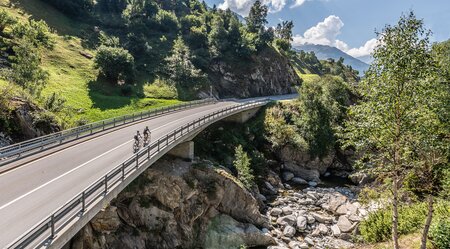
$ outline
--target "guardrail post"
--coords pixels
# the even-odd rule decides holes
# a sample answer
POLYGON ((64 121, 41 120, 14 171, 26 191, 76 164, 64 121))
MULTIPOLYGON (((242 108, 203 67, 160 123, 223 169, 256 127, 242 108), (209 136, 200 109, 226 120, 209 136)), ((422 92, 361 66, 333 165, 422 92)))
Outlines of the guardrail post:
POLYGON ((50 238, 53 239, 55 236, 55 218, 53 213, 50 218, 51 234, 50 238))
POLYGON ((91 123, 90 126, 90 134, 93 134, 93 128, 92 130, 93 125, 91 123))
POLYGON ((116 120, 117 119, 113 118, 113 127, 116 127, 116 120))
POLYGON ((169 140, 169 136, 167 133, 166 138, 166 146, 168 146, 169 140))
POLYGON ((105 128, 105 121, 103 121, 102 124, 102 129, 104 132, 105 128))
POLYGON ((82 201, 82 207, 81 212, 84 213, 85 211, 85 198, 86 200, 85 196, 85 192, 83 190, 81 199, 82 201))
POLYGON ((151 147, 150 145, 147 149, 147 159, 150 159, 150 155, 151 147))
POLYGON ((104 191, 105 195, 106 195, 108 191, 108 182, 107 175, 105 175, 105 180, 104 178, 105 184, 105 193, 104 191))
POLYGON ((136 155, 136 171, 138 169, 139 163, 139 151, 136 155))
POLYGON ((134 123, 135 120, 135 116, 133 112, 132 114, 132 120, 134 123))
POLYGON ((121 171, 122 171, 122 175, 121 178, 123 182, 125 178, 125 166, 123 162, 122 164, 121 171))

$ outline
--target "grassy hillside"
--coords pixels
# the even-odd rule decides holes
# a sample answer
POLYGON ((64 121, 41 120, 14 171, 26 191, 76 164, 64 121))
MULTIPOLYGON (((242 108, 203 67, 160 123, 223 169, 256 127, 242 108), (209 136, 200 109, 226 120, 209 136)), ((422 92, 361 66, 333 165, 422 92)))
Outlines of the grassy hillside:
POLYGON ((68 122, 73 124, 78 121, 94 121, 125 114, 172 104, 178 103, 178 100, 168 100, 144 98, 140 98, 137 96, 123 96, 119 88, 97 81, 98 72, 94 67, 93 60, 87 58, 80 54, 80 52, 88 53, 94 56, 95 52, 84 46, 83 41, 78 37, 82 34, 94 28, 79 21, 75 21, 62 14, 51 6, 38 0, 22 0, 18 1, 0 0, 0 8, 5 10, 14 16, 25 22, 29 18, 46 21, 55 33, 56 44, 54 49, 43 54, 42 67, 50 73, 49 82, 42 92, 42 96, 47 96, 55 92, 61 95, 67 100, 66 105, 72 110, 70 115, 67 119, 68 122))

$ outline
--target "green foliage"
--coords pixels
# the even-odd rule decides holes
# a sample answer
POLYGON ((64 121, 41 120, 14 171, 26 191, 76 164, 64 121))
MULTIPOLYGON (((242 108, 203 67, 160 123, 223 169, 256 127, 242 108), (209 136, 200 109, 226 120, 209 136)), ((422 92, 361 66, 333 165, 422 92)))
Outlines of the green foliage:
POLYGON ((114 83, 118 83, 122 80, 126 80, 126 83, 130 83, 134 77, 134 59, 132 55, 126 50, 122 48, 118 47, 108 47, 102 45, 97 49, 97 53, 95 57, 95 65, 105 77, 109 80, 114 83))
POLYGON ((159 29, 164 32, 168 32, 174 30, 178 30, 179 26, 178 20, 176 15, 172 12, 167 11, 162 9, 159 9, 156 15, 156 21, 159 25, 159 29))
POLYGON ((446 218, 438 220, 431 228, 430 231, 430 238, 431 242, 436 249, 445 249, 450 248, 450 219, 446 218))
POLYGON ((19 22, 4 11, 0 11, 0 17, 3 19, 0 24, 1 33, 0 34, 0 50, 10 53, 9 60, 11 64, 11 68, 6 68, 2 70, 2 78, 6 79, 19 85, 30 92, 33 95, 39 95, 41 91, 46 84, 48 79, 48 73, 41 68, 41 54, 44 49, 52 49, 54 46, 54 39, 48 26, 42 21, 37 21, 31 20, 28 22, 19 22))
POLYGON ((247 17, 246 18, 247 28, 249 32, 256 33, 260 33, 264 31, 265 27, 265 26, 268 22, 267 21, 268 7, 265 5, 260 2, 262 1, 257 0, 251 8, 249 13, 247 17))
POLYGON ((51 95, 45 99, 44 108, 49 111, 54 112, 58 112, 62 111, 66 102, 66 99, 54 92, 51 95))
POLYGON ((175 41, 173 48, 172 54, 166 58, 167 68, 167 73, 172 81, 184 88, 188 88, 192 91, 194 91, 201 87, 206 82, 207 78, 205 74, 201 70, 197 68, 193 64, 191 60, 192 58, 190 50, 186 45, 183 40, 181 36, 175 41))
POLYGON ((281 49, 285 51, 289 51, 291 48, 291 41, 293 41, 293 35, 292 30, 294 26, 293 22, 291 21, 283 21, 282 23, 277 25, 275 32, 278 39, 275 40, 275 44, 281 49))
POLYGON ((16 46, 12 47, 15 54, 12 58, 13 62, 11 67, 12 69, 11 76, 10 80, 15 83, 21 86, 25 89, 29 91, 33 95, 39 95, 44 86, 47 84, 48 78, 48 73, 40 67, 40 54, 39 50, 32 45, 28 40, 22 39, 22 42, 16 46))
POLYGON ((157 78, 154 83, 144 85, 144 92, 145 96, 150 98, 165 99, 177 99, 178 95, 176 87, 167 82, 166 82, 159 78, 157 78))
MULTIPOLYGON (((390 239, 392 228, 392 209, 381 209, 369 214, 368 218, 360 223, 360 228, 361 234, 363 238, 366 242, 371 243, 386 241, 390 239)), ((416 204, 407 206, 402 206, 399 210, 399 234, 406 234, 417 231, 423 224, 426 216, 426 212, 427 206, 423 203, 416 204)))
POLYGON ((302 136, 309 145, 309 154, 313 157, 324 157, 334 147, 336 139, 335 133, 340 126, 345 116, 346 109, 349 104, 349 90, 343 81, 334 77, 323 77, 320 82, 305 82, 301 87, 299 93, 299 111, 301 114, 296 119, 296 123, 302 136))
POLYGON ((251 168, 251 161, 247 153, 243 151, 243 149, 241 145, 239 145, 235 150, 235 159, 233 162, 233 164, 236 169, 238 173, 238 179, 243 183, 246 188, 250 189, 254 184, 254 177, 253 172, 251 168))

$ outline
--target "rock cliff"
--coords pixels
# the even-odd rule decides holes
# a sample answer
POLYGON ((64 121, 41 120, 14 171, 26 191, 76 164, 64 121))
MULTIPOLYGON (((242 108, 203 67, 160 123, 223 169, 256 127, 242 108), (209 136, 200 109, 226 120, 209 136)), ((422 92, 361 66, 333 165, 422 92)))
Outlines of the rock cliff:
POLYGON ((260 213, 258 202, 249 191, 242 187, 240 183, 224 169, 212 166, 207 162, 194 164, 175 159, 167 159, 159 161, 139 177, 116 198, 111 204, 101 212, 87 225, 75 237, 65 248, 69 249, 82 248, 238 248, 242 245, 257 246, 266 246, 275 244, 275 240, 260 230, 269 226, 268 218, 260 213))
POLYGON ((302 81, 296 73, 292 65, 288 59, 277 52, 272 48, 267 48, 262 50, 259 54, 254 56, 248 61, 226 62, 222 60, 215 61, 211 64, 209 74, 213 85, 220 98, 235 97, 243 97, 264 96, 296 93, 295 87, 300 85, 302 81))

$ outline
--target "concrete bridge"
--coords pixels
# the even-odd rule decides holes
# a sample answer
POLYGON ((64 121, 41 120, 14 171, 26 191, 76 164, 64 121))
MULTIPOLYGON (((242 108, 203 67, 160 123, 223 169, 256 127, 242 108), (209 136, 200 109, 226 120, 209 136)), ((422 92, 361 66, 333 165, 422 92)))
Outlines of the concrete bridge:
POLYGON ((129 184, 157 160, 166 154, 192 159, 194 155, 193 138, 212 123, 222 120, 237 122, 244 122, 254 115, 260 107, 266 105, 269 101, 295 98, 295 94, 242 100, 206 101, 192 103, 100 122, 25 142, 0 149, 0 213, 0 248, 61 248, 85 225, 129 184), (136 153, 132 152, 133 136, 137 130, 142 131, 147 125, 152 132, 151 143, 136 153))

